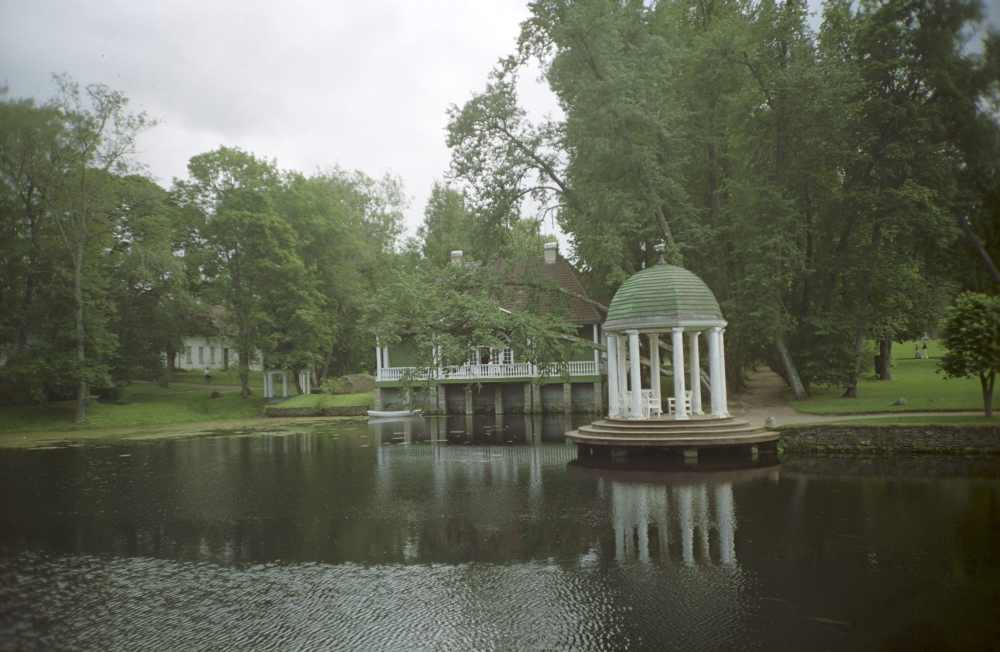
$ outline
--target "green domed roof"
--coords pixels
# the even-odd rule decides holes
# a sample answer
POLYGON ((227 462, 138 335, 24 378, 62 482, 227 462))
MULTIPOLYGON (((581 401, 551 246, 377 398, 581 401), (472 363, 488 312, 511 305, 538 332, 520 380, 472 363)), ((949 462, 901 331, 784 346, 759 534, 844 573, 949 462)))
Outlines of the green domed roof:
POLYGON ((625 281, 613 297, 604 326, 605 330, 617 330, 670 327, 676 326, 724 324, 722 312, 712 292, 700 278, 684 268, 660 263, 647 268, 635 274, 625 281))

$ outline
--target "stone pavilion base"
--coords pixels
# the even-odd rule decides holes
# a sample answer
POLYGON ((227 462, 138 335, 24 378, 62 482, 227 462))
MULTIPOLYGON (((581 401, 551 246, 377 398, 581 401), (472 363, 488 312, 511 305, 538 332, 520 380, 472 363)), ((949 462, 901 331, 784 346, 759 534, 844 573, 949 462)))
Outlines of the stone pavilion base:
POLYGON ((683 454, 686 461, 697 461, 698 449, 747 448, 755 458, 760 450, 768 452, 775 450, 779 434, 752 425, 748 422, 730 417, 703 417, 697 416, 681 422, 669 417, 640 420, 605 418, 565 434, 576 444, 579 456, 633 456, 656 451, 669 450, 683 454))

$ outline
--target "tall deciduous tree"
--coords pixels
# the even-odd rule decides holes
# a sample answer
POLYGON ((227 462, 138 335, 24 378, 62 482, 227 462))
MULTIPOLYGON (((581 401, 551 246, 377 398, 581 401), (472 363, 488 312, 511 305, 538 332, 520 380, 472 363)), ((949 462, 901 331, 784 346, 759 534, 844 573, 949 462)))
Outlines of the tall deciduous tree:
POLYGON ((451 113, 452 172, 478 204, 502 209, 521 193, 534 193, 556 212, 599 296, 608 296, 626 275, 649 263, 653 240, 676 240, 673 256, 709 282, 731 322, 726 341, 730 384, 741 385, 745 368, 767 359, 801 395, 811 383, 839 384, 854 396, 866 339, 880 339, 887 358, 891 341, 926 329, 967 268, 956 254, 956 215, 976 212, 980 234, 986 235, 993 176, 988 144, 996 141, 997 36, 987 36, 984 56, 969 54, 964 39, 970 28, 982 24, 979 0, 936 3, 898 0, 826 1, 821 31, 812 31, 801 0, 609 2, 605 0, 543 0, 532 4, 515 53, 492 73, 486 91, 451 113), (564 118, 530 125, 516 101, 516 79, 530 58, 539 65, 560 102, 564 118))
MULTIPOLYGON (((13 319, 13 358, 20 359, 38 334, 40 282, 47 274, 54 287, 66 260, 71 287, 73 360, 66 373, 76 383, 76 422, 85 421, 90 384, 106 377, 105 355, 113 346, 113 337, 107 327, 108 315, 105 262, 97 257, 114 238, 114 208, 118 175, 134 166, 133 155, 137 133, 153 124, 144 113, 130 113, 126 96, 99 83, 82 87, 67 76, 57 76, 58 98, 38 109, 30 102, 11 102, 2 109, 13 121, 4 124, 0 157, 4 180, 5 212, 9 211, 13 246, 21 251, 7 271, 15 278, 12 293, 23 312, 13 319)), ((38 337, 44 348, 57 348, 52 337, 38 337)), ((42 372, 52 383, 54 369, 42 372)))
MULTIPOLYGON (((282 327, 294 328, 314 297, 308 285, 303 285, 304 267, 297 251, 294 231, 274 208, 283 179, 274 164, 237 149, 224 147, 192 158, 188 167, 190 179, 176 183, 179 203, 194 214, 197 227, 190 243, 192 260, 209 290, 227 309, 238 351, 241 396, 250 397, 249 371, 251 362, 260 352, 289 355, 282 339, 282 327)), ((293 330, 287 332, 287 337, 296 337, 293 330)))

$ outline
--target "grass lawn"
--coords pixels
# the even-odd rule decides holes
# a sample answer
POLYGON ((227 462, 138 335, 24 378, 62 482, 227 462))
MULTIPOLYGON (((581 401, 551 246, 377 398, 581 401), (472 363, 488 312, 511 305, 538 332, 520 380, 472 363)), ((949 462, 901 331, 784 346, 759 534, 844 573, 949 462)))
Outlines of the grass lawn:
POLYGON ((87 424, 80 426, 72 424, 76 406, 73 401, 50 403, 46 405, 0 407, 0 432, 14 432, 94 430, 128 427, 191 423, 203 421, 246 419, 259 416, 264 400, 260 397, 262 390, 249 399, 240 399, 238 389, 200 385, 176 384, 164 389, 153 383, 134 383, 124 388, 122 402, 114 404, 91 401, 87 424), (221 398, 210 399, 212 390, 221 392, 221 398))
POLYGON ((892 381, 876 381, 870 363, 860 382, 856 399, 839 398, 843 389, 830 387, 814 387, 811 398, 803 401, 792 401, 792 406, 800 412, 816 414, 853 414, 875 412, 949 411, 982 410, 982 400, 979 382, 977 378, 947 379, 937 372, 939 359, 944 352, 939 342, 931 341, 928 345, 929 359, 915 359, 914 354, 914 342, 894 343, 893 352, 892 381), (906 405, 899 407, 891 404, 899 398, 906 399, 906 405))
POLYGON ((300 395, 281 402, 279 406, 283 408, 320 408, 354 406, 360 406, 371 407, 373 403, 373 392, 350 394, 322 394, 300 395))
MULTIPOLYGON (((227 370, 211 370, 211 383, 206 385, 203 371, 195 370, 176 370, 171 373, 171 383, 195 384, 206 386, 216 385, 229 386, 239 386, 240 382, 237 368, 231 368, 227 370)), ((250 370, 250 386, 255 395, 263 395, 263 372, 250 370)), ((289 392, 294 391, 294 381, 290 378, 290 385, 289 392)))

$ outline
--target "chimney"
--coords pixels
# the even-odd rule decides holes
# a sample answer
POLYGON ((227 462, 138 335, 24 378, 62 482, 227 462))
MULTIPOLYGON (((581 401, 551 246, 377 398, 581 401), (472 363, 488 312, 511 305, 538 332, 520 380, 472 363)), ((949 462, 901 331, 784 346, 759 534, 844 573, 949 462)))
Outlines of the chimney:
POLYGON ((545 264, 555 264, 558 257, 558 242, 546 242, 544 245, 544 260, 545 264))
POLYGON ((463 262, 463 250, 454 250, 450 252, 450 260, 451 264, 457 265, 461 265, 463 262))

